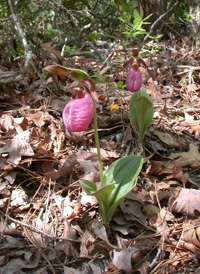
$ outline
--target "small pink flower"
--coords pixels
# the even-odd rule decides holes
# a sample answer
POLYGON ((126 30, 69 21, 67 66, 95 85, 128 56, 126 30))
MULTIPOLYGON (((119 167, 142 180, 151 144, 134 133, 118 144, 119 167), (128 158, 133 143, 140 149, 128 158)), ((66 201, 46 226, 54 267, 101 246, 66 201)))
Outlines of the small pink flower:
POLYGON ((134 65, 133 65, 127 76, 126 80, 126 84, 127 88, 130 92, 136 92, 141 88, 142 84, 142 75, 140 70, 138 66, 136 64, 134 65))
POLYGON ((91 122, 93 118, 94 114, 94 104, 92 99, 90 95, 81 93, 78 98, 74 99, 73 99, 68 103, 64 109, 63 114, 63 118, 64 124, 68 131, 75 132, 85 131, 87 129, 91 122))

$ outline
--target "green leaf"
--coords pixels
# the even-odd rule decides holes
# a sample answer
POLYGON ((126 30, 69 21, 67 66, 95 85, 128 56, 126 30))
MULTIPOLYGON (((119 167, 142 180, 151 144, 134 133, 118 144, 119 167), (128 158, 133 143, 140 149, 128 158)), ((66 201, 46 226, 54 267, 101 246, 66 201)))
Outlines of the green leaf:
POLYGON ((112 191, 114 188, 115 182, 112 183, 112 184, 102 187, 95 193, 94 192, 94 196, 97 198, 99 205, 99 212, 102 217, 103 221, 104 222, 105 222, 106 216, 109 209, 109 199, 111 195, 112 191))
POLYGON ((89 34, 89 40, 91 41, 95 41, 97 38, 97 31, 95 30, 89 34))
POLYGON ((140 20, 141 22, 142 16, 139 14, 141 13, 137 13, 139 12, 135 9, 133 13, 134 18, 136 19, 136 18, 140 20))
POLYGON ((117 88, 124 88, 125 86, 124 82, 122 81, 118 81, 117 84, 117 88))
POLYGON ((95 183, 87 180, 80 180, 80 184, 81 186, 85 191, 87 195, 95 196, 97 198, 99 205, 99 211, 102 218, 104 220, 109 208, 109 198, 113 189, 114 189, 114 183, 111 184, 103 187, 98 190, 97 191, 97 187, 95 183))
POLYGON ((43 7, 42 9, 38 9, 33 15, 33 21, 34 21, 43 14, 44 10, 43 7))
POLYGON ((148 16, 143 19, 144 21, 150 18, 153 14, 154 13, 149 14, 148 16))
POLYGON ((87 195, 92 195, 97 191, 97 187, 95 183, 88 180, 81 180, 79 181, 82 188, 83 188, 87 195))
POLYGON ((141 22, 140 18, 135 18, 133 22, 134 26, 135 25, 141 22))
POLYGON ((129 111, 130 117, 136 128, 139 134, 141 142, 142 142, 147 128, 150 124, 152 120, 154 111, 153 103, 150 97, 147 93, 144 88, 141 88, 137 93, 133 93, 129 105, 129 111))
POLYGON ((141 170, 143 162, 143 158, 140 156, 130 156, 119 159, 112 164, 104 174, 103 179, 104 184, 98 191, 96 184, 90 181, 86 180, 79 180, 82 187, 88 195, 91 195, 96 197, 98 201, 99 205, 99 212, 102 217, 103 222, 107 227, 117 207, 122 200, 132 189, 135 185, 137 181, 138 176, 141 170))
POLYGON ((48 31, 52 31, 52 25, 49 23, 47 23, 47 29, 48 31))
POLYGON ((143 162, 143 158, 139 156, 128 156, 120 159, 114 162, 108 169, 105 173, 104 176, 104 183, 105 185, 109 185, 114 183, 114 188, 111 193, 109 197, 108 210, 104 219, 105 224, 109 224, 110 220, 116 209, 119 204, 124 198, 132 189, 135 185, 137 181, 137 178, 141 170, 143 162))

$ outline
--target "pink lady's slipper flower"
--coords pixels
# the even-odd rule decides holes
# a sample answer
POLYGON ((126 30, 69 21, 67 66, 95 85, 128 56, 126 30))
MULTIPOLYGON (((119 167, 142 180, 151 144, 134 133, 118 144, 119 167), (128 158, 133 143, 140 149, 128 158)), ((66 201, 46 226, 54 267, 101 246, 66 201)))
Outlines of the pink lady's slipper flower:
POLYGON ((73 99, 68 103, 64 109, 63 114, 63 118, 64 124, 68 131, 73 132, 77 132, 84 131, 87 129, 91 122, 93 118, 94 114, 94 103, 91 97, 88 93, 83 93, 82 91, 78 93, 78 98, 73 99))
POLYGON ((140 58, 138 58, 139 50, 137 49, 133 49, 132 51, 133 57, 129 58, 123 65, 121 70, 116 73, 115 73, 114 77, 116 77, 118 73, 122 71, 129 65, 131 66, 131 69, 128 74, 126 79, 126 83, 127 89, 131 92, 136 92, 141 88, 142 84, 142 76, 141 72, 139 68, 141 64, 146 68, 150 76, 154 79, 154 77, 152 73, 148 68, 144 60, 140 58))
POLYGON ((126 83, 127 89, 131 92, 136 92, 141 88, 142 84, 142 75, 140 70, 137 64, 134 64, 128 74, 126 79, 126 83))

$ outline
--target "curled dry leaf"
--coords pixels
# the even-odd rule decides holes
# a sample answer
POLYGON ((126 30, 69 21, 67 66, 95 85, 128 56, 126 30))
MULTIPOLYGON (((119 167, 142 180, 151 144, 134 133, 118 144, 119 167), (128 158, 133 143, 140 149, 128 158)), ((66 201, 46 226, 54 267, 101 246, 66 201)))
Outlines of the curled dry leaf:
MULTIPOLYGON (((142 212, 142 203, 141 201, 129 199, 126 197, 125 199, 121 201, 120 206, 120 207, 124 214, 126 219, 128 220, 132 220, 133 218, 133 216, 140 220, 142 223, 146 224, 147 220, 146 221, 146 217, 142 212)), ((130 197, 129 195, 128 197, 130 197)))
POLYGON ((161 219, 159 213, 160 211, 158 207, 154 205, 150 204, 148 204, 143 207, 143 210, 145 214, 148 218, 150 223, 152 224, 150 225, 155 225, 160 224, 162 220, 161 219))
POLYGON ((11 196, 10 209, 15 210, 15 212, 20 212, 28 208, 29 208, 30 204, 28 203, 29 201, 28 197, 24 190, 22 188, 18 188, 13 190, 11 196))
POLYGON ((172 153, 169 158, 174 159, 176 164, 182 167, 189 166, 191 166, 193 168, 199 168, 200 166, 200 154, 198 148, 198 146, 196 146, 192 143, 190 146, 190 150, 187 152, 176 153, 172 153))
POLYGON ((139 257, 140 251, 138 248, 134 247, 127 250, 120 250, 122 251, 114 250, 113 253, 113 260, 112 258, 113 263, 117 268, 126 272, 127 273, 132 273, 133 271, 132 265, 131 262, 132 261, 131 259, 133 255, 133 254, 137 254, 139 257))
POLYGON ((124 250, 114 250, 113 253, 113 257, 112 261, 115 266, 119 269, 125 271, 125 273, 129 274, 137 272, 138 273, 143 274, 147 274, 149 269, 149 263, 145 260, 144 259, 144 255, 139 248, 135 247, 133 247, 128 250, 122 249, 124 250), (136 266, 134 269, 134 265, 136 266))
POLYGON ((190 130, 189 128, 189 133, 192 134, 193 134, 194 131, 195 135, 195 139, 199 140, 200 142, 200 124, 198 125, 191 126, 190 130))
POLYGON ((170 146, 170 147, 181 148, 182 148, 184 144, 181 143, 185 142, 181 139, 180 140, 176 138, 172 135, 168 133, 159 131, 155 131, 154 134, 155 135, 164 143, 170 146))
POLYGON ((182 213, 182 214, 190 216, 200 216, 200 190, 190 189, 182 188, 175 197, 172 197, 169 201, 169 207, 172 212, 182 213))
POLYGON ((185 229, 184 231, 183 238, 184 241, 194 244, 196 247, 200 248, 200 226, 194 227, 196 226, 192 224, 188 224, 185 229))
POLYGON ((18 134, 3 147, 0 148, 0 162, 3 166, 3 169, 6 170, 12 169, 11 165, 17 165, 20 163, 22 155, 23 156, 32 156, 35 154, 34 153, 29 143, 30 139, 30 135, 31 135, 30 131, 26 130, 27 131, 23 131, 18 134))
POLYGON ((61 160, 59 163, 58 169, 55 169, 54 165, 55 163, 48 161, 44 161, 41 165, 37 165, 37 168, 39 172, 40 172, 48 178, 50 178, 54 180, 58 180, 60 178, 65 176, 71 172, 74 167, 78 162, 77 161, 74 157, 68 157, 62 162, 61 160))

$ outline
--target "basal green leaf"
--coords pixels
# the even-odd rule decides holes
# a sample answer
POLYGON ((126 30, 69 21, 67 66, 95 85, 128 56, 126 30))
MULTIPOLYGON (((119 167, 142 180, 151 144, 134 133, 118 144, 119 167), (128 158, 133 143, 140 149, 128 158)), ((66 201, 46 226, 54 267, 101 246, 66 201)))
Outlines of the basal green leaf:
POLYGON ((110 196, 109 201, 110 205, 123 196, 128 194, 128 193, 133 187, 133 182, 138 175, 141 169, 143 161, 143 158, 140 156, 128 156, 117 160, 108 168, 104 175, 104 183, 105 185, 109 185, 113 183, 115 183, 114 188, 110 196))
POLYGON ((147 93, 144 88, 142 88, 138 91, 139 95, 135 92, 132 96, 129 105, 129 109, 130 117, 135 126, 138 131, 140 138, 142 142, 147 128, 150 124, 152 120, 154 111, 153 103, 150 97, 147 93))
POLYGON ((114 162, 108 169, 105 173, 104 176, 104 184, 109 185, 113 183, 114 181, 114 188, 111 193, 109 197, 109 206, 108 204, 109 209, 106 214, 106 221, 108 224, 114 212, 121 201, 132 189, 135 185, 137 181, 137 178, 141 170, 143 162, 143 158, 139 156, 128 156, 120 159, 114 162))
POLYGON ((81 180, 79 181, 82 188, 83 188, 87 195, 92 195, 97 191, 97 187, 95 183, 88 180, 81 180))
POLYGON ((85 191, 87 195, 95 196, 97 198, 99 205, 99 212, 102 217, 103 221, 105 220, 109 207, 109 198, 113 189, 114 189, 114 183, 111 184, 103 187, 98 190, 97 191, 97 187, 95 183, 87 180, 80 180, 80 184, 81 186, 85 191))
POLYGON ((90 77, 85 71, 78 69, 73 68, 65 67, 58 65, 59 66, 66 69, 68 71, 75 72, 79 74, 80 78, 81 79, 86 78, 90 78, 90 77))
POLYGON ((102 217, 103 221, 104 222, 105 222, 107 211, 108 213, 109 207, 109 199, 113 189, 114 189, 114 184, 116 183, 112 183, 112 184, 105 186, 100 189, 95 193, 93 195, 97 198, 99 205, 99 212, 102 217))

